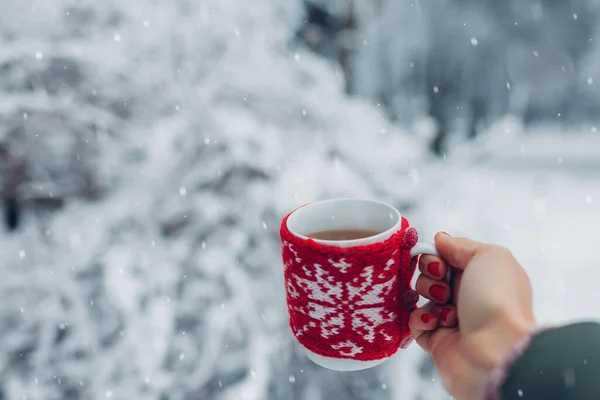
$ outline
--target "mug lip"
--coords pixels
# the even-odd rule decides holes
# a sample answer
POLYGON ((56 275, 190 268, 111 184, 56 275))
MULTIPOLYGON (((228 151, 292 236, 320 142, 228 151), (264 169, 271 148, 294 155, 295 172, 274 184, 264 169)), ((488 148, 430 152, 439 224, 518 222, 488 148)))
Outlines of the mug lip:
POLYGON ((401 229, 403 216, 396 208, 386 203, 376 200, 361 198, 330 198, 332 199, 320 200, 306 204, 291 212, 286 221, 286 227, 292 235, 302 240, 312 240, 320 244, 327 246, 339 247, 348 246, 357 246, 362 244, 367 241, 371 243, 378 243, 386 240, 401 229), (383 206, 387 208, 398 217, 396 223, 388 229, 375 235, 364 238, 344 240, 327 240, 311 238, 301 234, 290 228, 290 220, 297 211, 304 210, 308 207, 325 203, 340 202, 361 202, 375 204, 383 206))

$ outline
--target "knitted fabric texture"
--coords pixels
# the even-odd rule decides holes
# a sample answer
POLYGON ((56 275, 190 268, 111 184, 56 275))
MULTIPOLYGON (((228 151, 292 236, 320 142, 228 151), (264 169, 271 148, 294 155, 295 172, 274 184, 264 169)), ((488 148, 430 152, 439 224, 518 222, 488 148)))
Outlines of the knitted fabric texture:
POLYGON ((549 328, 550 327, 542 326, 532 330, 513 346, 508 354, 498 367, 491 371, 486 380, 481 398, 483 400, 501 400, 501 388, 509 374, 510 370, 528 348, 531 342, 536 336, 549 328))
POLYGON ((410 250, 417 243, 418 237, 416 230, 410 227, 406 219, 402 219, 401 229, 385 241, 373 244, 346 248, 323 245, 311 239, 301 239, 293 235, 287 228, 288 215, 283 219, 280 231, 287 303, 291 330, 299 342, 306 348, 316 354, 332 358, 371 361, 387 358, 396 353, 398 349, 407 347, 412 342, 407 320, 419 297, 409 286, 416 266, 411 263, 410 250))

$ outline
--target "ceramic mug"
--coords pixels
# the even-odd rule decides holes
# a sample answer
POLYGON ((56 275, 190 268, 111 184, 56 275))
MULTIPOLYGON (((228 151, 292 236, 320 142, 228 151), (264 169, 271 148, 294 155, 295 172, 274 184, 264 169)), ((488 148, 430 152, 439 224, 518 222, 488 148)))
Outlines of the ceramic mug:
POLYGON ((412 342, 408 321, 410 313, 415 309, 419 296, 411 287, 415 266, 411 259, 421 254, 439 255, 433 243, 419 242, 417 232, 395 207, 377 201, 362 199, 343 198, 314 202, 294 210, 283 219, 280 230, 287 303, 292 332, 311 360, 322 367, 340 371, 355 371, 378 365, 412 342), (327 240, 311 238, 315 233, 329 231, 371 231, 372 235, 352 240, 327 240))

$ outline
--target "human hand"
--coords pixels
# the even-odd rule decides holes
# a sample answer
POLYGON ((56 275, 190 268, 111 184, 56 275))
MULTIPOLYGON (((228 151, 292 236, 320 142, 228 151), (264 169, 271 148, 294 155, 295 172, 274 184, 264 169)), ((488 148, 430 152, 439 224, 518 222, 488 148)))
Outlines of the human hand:
POLYGON ((456 399, 475 399, 480 395, 487 376, 505 357, 515 343, 533 329, 536 324, 532 308, 532 292, 528 276, 509 251, 503 247, 480 243, 464 238, 455 238, 439 232, 434 239, 441 258, 429 255, 421 256, 419 262, 420 275, 416 284, 417 292, 432 302, 412 312, 409 321, 413 337, 422 349, 431 355, 446 388, 456 399), (450 266, 454 267, 452 283, 448 284, 443 280, 450 266))

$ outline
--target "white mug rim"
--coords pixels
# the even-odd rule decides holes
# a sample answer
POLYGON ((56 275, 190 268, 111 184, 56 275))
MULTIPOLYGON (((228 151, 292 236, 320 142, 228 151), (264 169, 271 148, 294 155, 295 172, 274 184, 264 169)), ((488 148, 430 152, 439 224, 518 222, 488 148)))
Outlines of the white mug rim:
POLYGON ((286 222, 286 226, 289 232, 296 237, 302 240, 312 240, 322 245, 337 247, 351 247, 382 242, 386 240, 401 229, 402 223, 402 214, 394 207, 386 203, 376 200, 361 198, 333 198, 331 199, 321 200, 309 203, 294 210, 288 217, 286 222), (312 206, 316 206, 328 203, 341 202, 347 202, 345 201, 370 203, 382 206, 388 209, 388 211, 395 215, 397 220, 394 225, 386 230, 375 235, 359 239, 341 240, 331 240, 315 239, 299 233, 290 227, 290 220, 294 221, 294 215, 301 210, 305 211, 312 206))

